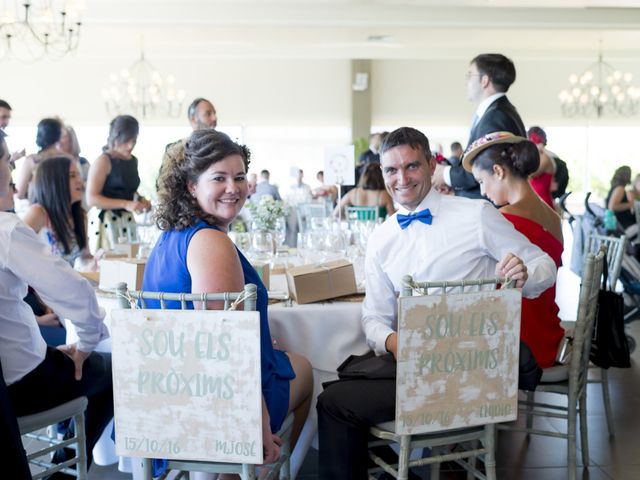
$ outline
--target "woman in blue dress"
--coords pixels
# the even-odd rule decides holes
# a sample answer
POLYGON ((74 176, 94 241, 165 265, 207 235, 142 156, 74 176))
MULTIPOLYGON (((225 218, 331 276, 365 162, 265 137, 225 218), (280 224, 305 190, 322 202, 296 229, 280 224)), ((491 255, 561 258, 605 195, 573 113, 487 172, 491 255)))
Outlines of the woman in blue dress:
MULTIPOLYGON (((258 286, 257 306, 260 311, 264 462, 269 463, 278 459, 280 440, 275 434, 290 411, 294 414, 292 445, 298 437, 309 411, 312 389, 312 376, 310 364, 304 357, 275 349, 269 331, 267 312, 268 299, 266 290, 255 270, 227 236, 228 227, 239 213, 248 195, 246 174, 249 161, 249 149, 235 143, 226 135, 213 129, 195 131, 184 143, 180 142, 169 149, 165 157, 164 166, 158 182, 159 200, 155 215, 157 225, 163 232, 147 261, 142 290, 151 291, 203 293, 210 292, 241 291, 246 283, 254 283, 258 286)), ((179 302, 168 302, 168 308, 179 308, 179 302)), ((211 308, 221 308, 214 304, 211 308)))

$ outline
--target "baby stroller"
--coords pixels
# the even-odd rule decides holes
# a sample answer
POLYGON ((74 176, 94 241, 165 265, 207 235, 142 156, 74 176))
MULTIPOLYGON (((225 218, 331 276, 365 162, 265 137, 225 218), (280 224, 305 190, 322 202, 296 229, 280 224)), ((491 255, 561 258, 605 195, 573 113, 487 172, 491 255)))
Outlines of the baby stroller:
MULTIPOLYGON (((591 235, 622 238, 624 247, 621 259, 611 251, 607 256, 609 264, 609 277, 611 288, 615 289, 618 279, 622 285, 625 302, 625 325, 638 318, 640 311, 640 263, 635 253, 640 251, 640 247, 637 242, 638 238, 638 228, 635 224, 625 231, 618 222, 615 229, 611 230, 606 229, 604 223, 605 209, 599 205, 589 202, 590 192, 584 198, 585 211, 584 215, 572 215, 567 209, 565 203, 570 191, 559 199, 560 208, 568 215, 568 220, 573 232, 572 257, 571 255, 570 269, 579 276, 582 272, 583 260, 587 249, 591 249, 590 240, 591 235)), ((627 333, 627 340, 630 352, 634 351, 636 344, 635 339, 627 333)))

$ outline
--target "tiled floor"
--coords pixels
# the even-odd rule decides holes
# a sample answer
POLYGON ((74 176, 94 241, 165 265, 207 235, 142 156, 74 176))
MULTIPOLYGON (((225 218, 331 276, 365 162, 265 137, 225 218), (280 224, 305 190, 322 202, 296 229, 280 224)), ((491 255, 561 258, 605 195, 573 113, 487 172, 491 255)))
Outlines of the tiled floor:
MULTIPOLYGON (((584 468, 578 449, 578 478, 585 480, 640 480, 640 349, 632 355, 633 360, 631 369, 610 369, 610 384, 616 431, 615 437, 609 437, 603 408, 600 385, 590 385, 588 389, 588 418, 590 462, 588 469, 584 468)), ((498 480, 561 480, 567 478, 566 441, 561 439, 533 436, 528 441, 523 434, 511 432, 499 432, 497 453, 498 480)), ((117 471, 116 465, 109 467, 92 467, 89 476, 89 480, 112 480, 127 479, 132 477, 117 471)), ((318 451, 311 449, 297 479, 304 480, 317 479, 318 451)), ((636 339, 640 339, 640 320, 629 324, 629 330, 636 339)), ((466 478, 461 473, 444 473, 440 476, 444 480, 466 478)), ((558 430, 563 427, 560 420, 545 420, 552 424, 558 430)), ((424 473, 423 478, 428 478, 428 474, 424 473)))

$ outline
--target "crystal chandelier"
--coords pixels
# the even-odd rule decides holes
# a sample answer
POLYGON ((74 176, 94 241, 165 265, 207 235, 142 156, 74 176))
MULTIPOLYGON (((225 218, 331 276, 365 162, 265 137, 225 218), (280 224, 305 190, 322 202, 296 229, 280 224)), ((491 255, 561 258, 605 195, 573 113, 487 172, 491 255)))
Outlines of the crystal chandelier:
POLYGON ((640 109, 640 88, 632 84, 633 77, 631 73, 618 70, 603 60, 602 53, 599 53, 597 62, 593 64, 579 75, 573 73, 569 77, 569 88, 561 91, 559 97, 563 114, 567 116, 592 116, 601 117, 607 112, 624 116, 636 115, 640 109))
POLYGON ((58 59, 78 49, 81 22, 80 17, 84 6, 82 0, 26 0, 20 1, 3 0, 0 12, 0 59, 6 59, 10 58, 25 61, 33 61, 46 57, 58 59))
POLYGON ((139 59, 128 69, 124 69, 118 74, 114 73, 110 74, 111 86, 102 90, 102 95, 110 115, 125 113, 132 113, 143 118, 154 116, 165 116, 176 117, 180 115, 186 91, 177 89, 175 85, 175 78, 172 74, 163 78, 160 74, 146 58, 143 50, 139 59))

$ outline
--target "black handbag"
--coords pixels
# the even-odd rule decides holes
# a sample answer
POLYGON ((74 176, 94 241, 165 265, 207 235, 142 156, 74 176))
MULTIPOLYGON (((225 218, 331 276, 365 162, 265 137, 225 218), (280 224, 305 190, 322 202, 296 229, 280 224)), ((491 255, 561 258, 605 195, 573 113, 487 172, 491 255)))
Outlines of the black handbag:
POLYGON ((350 355, 337 369, 339 379, 343 380, 350 379, 396 379, 396 361, 392 354, 388 353, 377 357, 373 351, 370 351, 363 355, 350 355))
POLYGON ((630 354, 624 327, 624 300, 622 295, 609 289, 608 282, 608 267, 605 255, 603 270, 603 280, 598 299, 598 305, 589 358, 595 365, 606 369, 610 367, 625 368, 630 368, 630 354))

